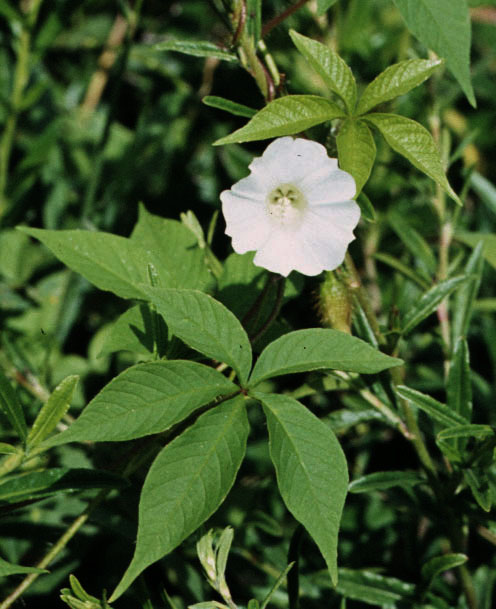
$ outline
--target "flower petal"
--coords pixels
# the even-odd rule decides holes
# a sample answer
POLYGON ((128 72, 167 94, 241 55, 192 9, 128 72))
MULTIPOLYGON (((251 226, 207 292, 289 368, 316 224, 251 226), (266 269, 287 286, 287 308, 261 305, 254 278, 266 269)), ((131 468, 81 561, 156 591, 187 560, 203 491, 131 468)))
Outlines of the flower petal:
POLYGON ((224 191, 221 195, 222 205, 222 209, 226 222, 226 234, 232 237, 232 244, 235 251, 240 254, 255 250, 261 247, 266 242, 270 235, 271 227, 266 212, 265 205, 233 194, 232 191, 224 191))
POLYGON ((336 268, 342 263, 349 244, 354 238, 353 230, 358 222, 360 215, 360 209, 354 201, 346 201, 346 202, 311 208, 307 211, 305 218, 299 233, 299 238, 311 248, 323 270, 332 270, 336 268))
POLYGON ((315 171, 307 176, 298 184, 310 205, 317 205, 345 201, 353 198, 356 192, 356 185, 352 176, 346 172, 336 168, 336 169, 323 170, 315 171))
POLYGON ((250 165, 251 173, 264 173, 267 180, 267 186, 270 190, 281 184, 288 183, 298 184, 307 175, 317 170, 323 170, 327 167, 337 169, 337 161, 328 157, 325 147, 316 142, 299 138, 283 137, 277 139, 268 146, 262 157, 254 159, 250 165))
POLYGON ((292 271, 295 270, 309 276, 319 274, 323 269, 318 259, 313 256, 313 247, 301 241, 296 232, 279 229, 273 232, 269 239, 264 246, 258 249, 253 261, 256 265, 265 268, 270 271, 286 276, 292 271))

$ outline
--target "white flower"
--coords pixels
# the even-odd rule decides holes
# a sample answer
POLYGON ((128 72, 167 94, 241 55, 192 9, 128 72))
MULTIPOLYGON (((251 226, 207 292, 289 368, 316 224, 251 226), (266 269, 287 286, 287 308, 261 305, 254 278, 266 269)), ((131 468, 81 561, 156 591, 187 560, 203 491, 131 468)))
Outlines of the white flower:
POLYGON ((262 156, 253 160, 250 165, 251 174, 221 193, 222 208, 226 223, 226 234, 232 237, 232 246, 239 255, 256 249, 254 264, 285 276, 293 270, 309 275, 316 275, 325 270, 333 270, 342 263, 349 243, 354 239, 353 231, 360 217, 359 207, 352 199, 356 191, 355 183, 351 175, 339 169, 336 159, 329 158, 325 148, 320 143, 299 138, 283 137, 275 140, 268 146, 262 156))

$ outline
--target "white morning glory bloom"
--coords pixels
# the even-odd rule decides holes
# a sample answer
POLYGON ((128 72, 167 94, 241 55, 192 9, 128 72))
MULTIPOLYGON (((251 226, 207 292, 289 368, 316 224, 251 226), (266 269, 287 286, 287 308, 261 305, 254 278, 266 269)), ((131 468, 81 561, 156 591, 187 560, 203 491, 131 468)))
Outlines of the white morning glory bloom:
POLYGON ((351 175, 338 168, 337 160, 328 157, 325 147, 316 142, 299 138, 281 137, 271 143, 261 157, 255 158, 250 165, 251 175, 234 184, 232 188, 221 193, 222 208, 226 223, 226 234, 232 237, 232 244, 235 251, 240 254, 255 250, 254 263, 271 271, 286 276, 293 270, 308 275, 316 275, 325 270, 333 270, 342 263, 349 243, 354 239, 353 230, 359 221, 360 209, 352 199, 356 191, 355 182, 351 175))

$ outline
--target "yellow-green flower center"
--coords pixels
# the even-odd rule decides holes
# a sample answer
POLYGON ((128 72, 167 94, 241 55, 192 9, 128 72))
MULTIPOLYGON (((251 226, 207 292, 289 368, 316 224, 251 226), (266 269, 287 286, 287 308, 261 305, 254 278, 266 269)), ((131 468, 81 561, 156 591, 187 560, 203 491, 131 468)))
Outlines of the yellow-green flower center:
POLYGON ((267 199, 267 211, 270 217, 276 222, 285 226, 289 226, 298 222, 307 206, 307 202, 302 192, 292 184, 282 184, 270 192, 267 199))

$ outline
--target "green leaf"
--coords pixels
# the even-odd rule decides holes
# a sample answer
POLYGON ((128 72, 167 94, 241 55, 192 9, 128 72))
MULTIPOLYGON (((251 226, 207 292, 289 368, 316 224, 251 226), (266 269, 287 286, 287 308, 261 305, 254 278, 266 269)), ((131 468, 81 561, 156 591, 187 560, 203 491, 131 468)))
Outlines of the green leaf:
POLYGON ((344 112, 334 103, 322 97, 311 95, 289 95, 274 100, 261 109, 246 125, 233 133, 216 141, 213 145, 220 145, 267 139, 287 135, 297 134, 310 127, 337 118, 344 117, 344 112))
POLYGON ((443 441, 450 439, 464 439, 471 438, 482 439, 495 436, 495 431, 490 425, 476 424, 466 424, 464 425, 458 425, 444 429, 437 434, 437 440, 443 441))
POLYGON ((397 211, 394 211, 388 214, 388 221, 390 225, 401 240, 404 245, 410 252, 416 261, 418 260, 422 267, 421 271, 424 279, 431 281, 437 270, 437 261, 432 249, 422 236, 412 227, 410 221, 397 211))
POLYGON ((242 104, 234 102, 228 99, 216 96, 206 96, 202 98, 202 102, 206 105, 212 107, 223 110, 237 116, 242 116, 248 118, 250 118, 256 114, 257 110, 254 109, 242 104))
POLYGON ((443 572, 457 567, 467 562, 468 558, 465 554, 457 553, 453 553, 449 554, 434 557, 429 560, 422 566, 421 574, 426 586, 424 587, 429 588, 435 577, 443 572))
POLYGON ((425 280, 425 279, 413 270, 408 265, 403 263, 394 256, 382 252, 374 254, 374 258, 379 261, 384 263, 398 271, 418 285, 423 290, 427 290, 431 284, 425 280))
POLYGON ((37 573, 48 573, 47 569, 41 569, 33 567, 25 567, 18 565, 10 563, 0 558, 0 577, 4 577, 12 575, 24 574, 37 573))
POLYGON ((0 367, 0 409, 6 416, 15 432, 24 443, 27 437, 27 427, 22 406, 13 387, 3 372, 3 371, 0 367))
MULTIPOLYGON (((278 589, 286 580, 287 575, 295 563, 291 561, 281 573, 276 580, 271 589, 264 599, 259 607, 258 601, 253 602, 253 609, 266 609, 272 597, 278 589)), ((250 609, 250 601, 248 605, 247 609, 250 609)))
POLYGON ((471 491, 473 496, 477 503, 484 511, 489 512, 491 509, 493 501, 492 490, 488 482, 487 473, 478 471, 475 469, 463 469, 463 476, 471 491))
POLYGON ((382 491, 394 487, 410 487, 424 482, 426 480, 414 472, 402 471, 386 471, 382 472, 377 472, 363 476, 352 481, 349 486, 349 492, 354 493, 369 493, 375 491, 382 491))
POLYGON ((389 368, 402 365, 403 361, 386 355, 359 339, 341 331, 329 329, 315 328, 291 332, 270 343, 264 350, 257 361, 249 381, 251 387, 266 379, 286 374, 322 369, 334 369, 353 372, 368 373, 376 373, 389 368))
POLYGON ((18 449, 17 447, 7 443, 1 442, 0 443, 0 454, 5 455, 9 455, 18 453, 18 449))
POLYGON ((241 383, 245 382, 251 368, 251 348, 248 336, 235 316, 223 305, 211 297, 201 292, 192 290, 178 290, 154 288, 146 288, 146 292, 150 301, 156 306, 158 311, 164 318, 170 331, 192 348, 209 357, 225 363, 232 367, 238 375, 241 383))
POLYGON ((211 368, 195 362, 176 360, 178 361, 159 361, 140 364, 129 368, 117 376, 104 387, 86 407, 76 421, 64 432, 47 441, 50 446, 76 441, 124 441, 164 431, 187 417, 198 408, 221 396, 235 392, 238 388, 220 373, 211 368))
POLYGON ((452 338, 453 344, 456 344, 458 338, 467 336, 468 331, 475 301, 481 282, 484 263, 484 241, 480 241, 475 247, 464 268, 464 273, 472 275, 473 280, 458 290, 455 296, 452 309, 453 313, 452 318, 452 338))
POLYGON ((123 298, 144 298, 139 286, 149 283, 148 270, 148 265, 152 264, 159 274, 161 285, 169 285, 170 277, 168 269, 159 265, 156 259, 148 250, 129 239, 108 233, 77 230, 46 230, 23 227, 18 228, 24 232, 39 240, 51 250, 55 256, 70 268, 83 276, 101 290, 110 291, 123 298))
POLYGON ((443 300, 456 289, 468 282, 473 280, 473 276, 461 275, 463 276, 454 277, 440 282, 425 292, 417 303, 412 306, 403 319, 403 325, 402 332, 405 336, 422 321, 434 312, 443 300))
MULTIPOLYGON (((130 351, 134 353, 146 355, 152 354, 154 345, 152 312, 147 304, 141 304, 130 308, 121 315, 117 319, 110 327, 106 329, 99 356, 101 356, 123 350, 130 351)), ((164 323, 164 332, 166 332, 164 323)))
POLYGON ((457 80, 472 106, 476 106, 475 99, 470 78, 470 60, 471 26, 467 0, 402 0, 394 0, 404 19, 408 28, 420 42, 440 56, 445 58, 447 66, 457 80))
POLYGON ((317 15, 320 16, 324 15, 326 11, 330 8, 335 4, 337 0, 317 0, 317 15))
POLYGON ((412 403, 420 409, 428 414, 432 418, 445 427, 450 427, 460 425, 465 425, 469 422, 463 416, 453 411, 447 406, 431 397, 418 391, 405 386, 398 386, 395 391, 400 397, 412 403))
POLYGON ((293 515, 307 530, 318 546, 326 562, 333 583, 337 584, 337 540, 341 515, 347 491, 348 479, 346 459, 338 442, 331 429, 316 417, 299 402, 287 396, 271 394, 255 393, 254 397, 262 402, 267 420, 270 442, 270 454, 276 470, 278 486, 286 506, 293 515))
POLYGON ((174 51, 193 56, 200 57, 212 57, 231 62, 237 62, 238 58, 237 55, 219 47, 213 43, 206 41, 169 40, 168 40, 155 44, 153 48, 158 51, 174 51))
POLYGON ((360 208, 361 216, 363 219, 374 224, 377 220, 377 215, 373 206, 368 196, 362 191, 356 198, 356 201, 360 208))
POLYGON ((415 591, 415 585, 390 577, 385 577, 376 573, 363 570, 339 569, 339 579, 336 591, 344 597, 382 607, 393 607, 396 602, 413 598, 415 591))
POLYGON ((79 379, 79 375, 70 375, 63 380, 54 390, 39 412, 27 437, 27 443, 28 447, 34 447, 44 440, 53 430, 68 410, 72 399, 75 388, 79 379))
POLYGON ((180 222, 150 214, 143 205, 140 205, 138 221, 130 237, 131 241, 141 246, 146 246, 148 252, 150 252, 154 267, 158 275, 158 287, 199 289, 203 291, 208 291, 212 284, 213 278, 206 264, 204 251, 198 247, 197 239, 190 229, 180 222), (162 269, 166 269, 167 273, 166 279, 161 274, 162 269))
POLYGON ((415 166, 431 178, 457 203, 461 205, 461 201, 449 184, 444 171, 437 145, 429 132, 417 122, 399 115, 391 114, 372 113, 364 116, 364 120, 368 121, 379 130, 391 148, 406 158, 415 166))
POLYGON ((345 104, 349 114, 353 113, 355 107, 357 92, 356 82, 350 69, 342 58, 328 46, 298 33, 294 30, 290 30, 290 35, 293 42, 311 66, 321 77, 328 88, 340 97, 345 104))
POLYGON ((414 88, 423 82, 443 63, 442 60, 436 59, 425 60, 421 59, 410 59, 390 66, 375 78, 365 89, 358 103, 357 110, 358 115, 367 113, 373 107, 402 95, 414 88))
POLYGON ((203 523, 222 503, 234 482, 238 470, 244 457, 249 429, 243 398, 238 397, 221 404, 200 417, 195 424, 167 445, 158 455, 147 474, 140 499, 138 534, 136 549, 131 563, 110 599, 110 603, 118 598, 144 569, 170 552, 203 523))
POLYGON ((359 194, 370 175, 376 156, 376 148, 373 136, 369 128, 365 122, 352 119, 348 119, 341 124, 337 138, 339 165, 341 169, 351 174, 356 182, 357 194, 359 194))
POLYGON ((479 243, 483 243, 483 255, 485 259, 493 268, 496 268, 496 234, 492 234, 471 232, 463 232, 459 233, 456 233, 456 238, 474 249, 479 243))
POLYGON ((12 504, 30 500, 37 500, 60 493, 75 492, 88 489, 119 488, 127 486, 127 482, 122 478, 103 470, 87 469, 71 469, 62 467, 49 469, 43 471, 27 473, 12 477, 0 484, 0 503, 12 504))
POLYGON ((476 171, 473 171, 470 175, 470 186, 477 194, 481 200, 492 213, 496 215, 496 188, 494 184, 485 177, 476 171))
POLYGON ((451 409, 470 421, 472 412, 472 396, 471 377, 468 345, 466 339, 462 337, 456 342, 450 366, 447 382, 447 401, 448 405, 451 409))

